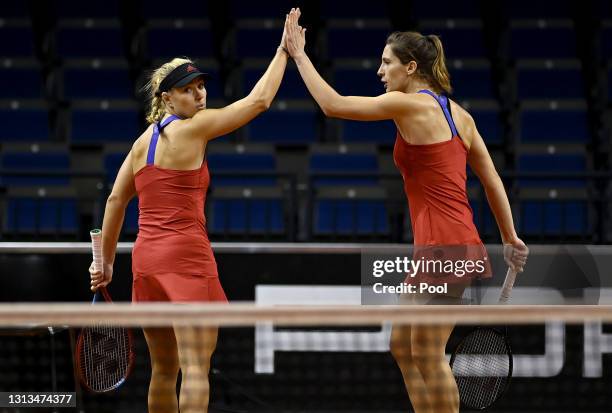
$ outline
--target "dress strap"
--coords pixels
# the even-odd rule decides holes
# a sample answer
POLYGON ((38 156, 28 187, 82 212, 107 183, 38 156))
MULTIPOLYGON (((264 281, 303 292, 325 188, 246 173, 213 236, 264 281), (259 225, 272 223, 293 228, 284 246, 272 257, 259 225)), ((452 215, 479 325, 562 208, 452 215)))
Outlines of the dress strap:
POLYGON ((459 136, 456 126, 450 112, 450 103, 447 97, 443 95, 437 95, 433 92, 424 88, 417 93, 424 93, 434 97, 441 107, 443 111, 444 115, 451 130, 452 134, 451 138, 455 136, 459 136))
POLYGON ((153 134, 151 138, 148 150, 147 159, 147 165, 151 165, 154 164, 155 154, 157 143, 160 135, 165 127, 173 121, 179 119, 180 119, 177 115, 172 115, 161 122, 154 123, 153 134))

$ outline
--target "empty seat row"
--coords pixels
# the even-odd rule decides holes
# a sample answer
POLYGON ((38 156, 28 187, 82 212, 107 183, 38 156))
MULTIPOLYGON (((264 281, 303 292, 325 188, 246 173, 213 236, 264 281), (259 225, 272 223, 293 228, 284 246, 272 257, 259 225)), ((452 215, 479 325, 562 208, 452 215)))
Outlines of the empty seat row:
MULTIPOLYGON (((137 107, 99 109, 93 108, 73 109, 69 114, 67 140, 74 144, 84 143, 101 145, 110 142, 133 142, 145 128, 142 112, 137 107)), ((520 114, 516 128, 521 142, 562 143, 589 143, 591 136, 586 109, 559 109, 541 108, 539 109, 524 109, 520 114)), ((274 108, 255 119, 241 130, 245 139, 252 142, 283 144, 309 144, 321 140, 318 128, 320 117, 314 109, 288 109, 274 108)), ((0 109, 0 123, 4 126, 0 136, 0 141, 8 142, 13 141, 27 142, 48 141, 51 135, 51 114, 44 108, 19 108, 17 109, 0 109)), ((391 145, 395 138, 395 128, 390 121, 374 122, 328 121, 327 125, 339 124, 339 137, 342 142, 371 142, 391 145)), ((502 143, 508 126, 501 118, 499 112, 487 110, 483 111, 474 110, 472 113, 482 136, 490 144, 502 143)))

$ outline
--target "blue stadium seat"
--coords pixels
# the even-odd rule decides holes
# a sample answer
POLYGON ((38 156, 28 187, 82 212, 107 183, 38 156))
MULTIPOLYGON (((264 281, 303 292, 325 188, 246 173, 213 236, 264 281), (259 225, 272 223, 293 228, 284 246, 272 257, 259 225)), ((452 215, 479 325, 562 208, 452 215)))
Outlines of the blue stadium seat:
POLYGON ((448 19, 477 19, 481 18, 480 2, 477 0, 464 0, 460 2, 452 0, 439 0, 434 3, 417 1, 412 3, 412 12, 415 18, 420 19, 439 19, 443 18, 448 19))
POLYGON ((30 57, 34 55, 34 40, 32 30, 30 27, 14 27, 7 26, 3 27, 0 27, 0 39, 10 39, 10 41, 4 41, 0 43, 0 57, 20 58, 25 57, 30 57))
MULTIPOLYGON (((292 7, 296 7, 296 3, 293 3, 289 0, 260 0, 256 2, 246 2, 239 0, 230 0, 229 3, 231 16, 235 19, 258 19, 262 18, 273 19, 284 19, 286 13, 288 13, 292 7)), ((301 13, 305 13, 303 9, 301 13)))
POLYGON ((233 187, 215 187, 209 200, 207 216, 210 233, 227 236, 240 235, 244 236, 249 235, 276 236, 286 233, 286 225, 282 192, 280 188, 272 186, 264 187, 260 186, 256 187, 235 186, 233 187))
POLYGON ((602 33, 601 37, 602 41, 602 54, 604 59, 612 59, 612 27, 607 27, 602 29, 602 33))
POLYGON ((573 59, 577 58, 576 47, 576 39, 574 30, 570 28, 513 28, 511 31, 511 57, 517 59, 573 59))
POLYGON ((236 57, 240 59, 247 58, 262 58, 271 59, 274 55, 282 36, 283 26, 270 28, 264 27, 252 28, 239 28, 236 32, 236 57))
POLYGON ((371 59, 380 57, 385 46, 386 39, 392 30, 385 28, 364 28, 350 27, 348 28, 328 28, 328 56, 330 59, 347 58, 366 58, 371 59))
POLYGON ((104 68, 96 69, 90 67, 70 68, 64 70, 64 94, 67 99, 131 99, 134 95, 134 88, 130 79, 127 68, 104 68))
POLYGON ((20 109, 14 110, 0 109, 0 125, 2 125, 2 133, 0 133, 0 141, 49 141, 50 134, 47 111, 42 109, 20 109))
POLYGON ((608 91, 608 102, 611 102, 612 104, 612 68, 611 66, 608 70, 607 75, 608 75, 607 79, 608 91))
POLYGON ((548 236, 571 235, 585 235, 589 233, 588 212, 586 201, 574 200, 576 201, 540 200, 528 201, 526 200, 521 203, 521 209, 520 232, 529 235, 544 235, 548 236))
POLYGON ((584 143, 589 140, 589 134, 586 113, 582 110, 523 110, 521 117, 521 142, 526 143, 548 142, 555 143, 568 142, 584 143))
MULTIPOLYGON (((298 71, 289 67, 288 67, 283 77, 282 82, 278 91, 276 99, 309 99, 310 95, 298 71)), ((243 70, 243 80, 242 84, 243 88, 243 94, 245 95, 249 93, 256 83, 262 76, 266 69, 264 66, 260 68, 247 68, 243 70)))
POLYGON ((322 176, 313 178, 313 184, 317 186, 324 185, 377 185, 379 180, 375 177, 378 172, 378 161, 376 155, 372 153, 313 153, 310 158, 309 165, 309 170, 311 174, 342 174, 346 172, 347 176, 322 176), (351 173, 361 174, 361 176, 355 177, 350 176, 351 173), (372 176, 363 176, 363 174, 372 174, 372 176))
POLYGON ((280 199, 245 199, 213 199, 210 201, 211 205, 211 223, 210 228, 212 233, 228 233, 233 234, 260 233, 282 233, 285 229, 282 202, 280 199))
POLYGON ((498 7, 501 7, 502 12, 506 17, 514 19, 557 19, 562 18, 569 19, 573 17, 575 11, 571 8, 575 2, 571 1, 547 0, 534 1, 530 0, 514 0, 510 2, 500 2, 498 7))
POLYGON ((583 84, 580 69, 568 69, 553 68, 549 69, 518 69, 518 99, 584 99, 584 93, 583 84))
POLYGON ((315 110, 270 110, 257 117, 246 126, 249 140, 253 142, 262 142, 280 144, 305 144, 315 141, 317 135, 316 126, 317 119, 315 110))
POLYGON ((37 68, 0 68, 0 90, 2 90, 2 97, 10 99, 41 99, 43 96, 43 81, 41 71, 37 68))
POLYGON ((83 2, 72 0, 55 0, 54 5, 57 11, 57 16, 66 19, 84 18, 107 19, 120 17, 120 6, 121 0, 106 0, 103 2, 83 2))
POLYGON ((446 59, 460 59, 473 58, 483 59, 487 57, 487 54, 484 42, 484 35, 482 29, 469 27, 457 27, 455 28, 431 28, 433 29, 424 28, 424 34, 434 34, 439 36, 443 44, 446 59))
MULTIPOLYGON (((574 172, 579 173, 583 173, 587 171, 587 161, 584 154, 557 153, 553 154, 543 153, 528 153, 519 155, 517 164, 519 172, 565 173, 569 173, 574 172)), ((520 179, 518 184, 524 187, 529 186, 552 187, 583 187, 586 183, 584 179, 552 179, 551 178, 534 180, 530 179, 520 179)))
POLYGON ((2 14, 3 18, 7 18, 11 19, 15 18, 20 19, 25 19, 31 17, 28 8, 28 2, 15 1, 13 2, 6 2, 2 7, 2 14))
POLYGON ((207 155, 208 164, 211 174, 213 186, 225 186, 229 185, 234 186, 242 186, 246 185, 253 186, 267 186, 276 184, 276 179, 272 176, 261 177, 256 176, 256 172, 271 173, 276 172, 276 160, 273 153, 212 153, 207 155), (225 171, 237 172, 244 171, 244 175, 234 177, 224 176, 217 176, 217 174, 225 171))
POLYGON ((471 99, 496 99, 496 94, 492 79, 490 67, 480 68, 461 67, 463 68, 449 67, 451 83, 453 89, 453 97, 458 100, 471 99))
MULTIPOLYGON (((0 155, 0 164, 2 168, 27 172, 34 170, 45 170, 61 172, 70 172, 70 159, 68 152, 5 152, 0 155)), ((57 177, 47 176, 27 177, 23 176, 3 176, 2 181, 3 185, 20 186, 31 186, 38 185, 42 186, 57 185, 68 185, 70 181, 68 176, 57 177)))
POLYGON ((140 127, 139 112, 134 109, 125 109, 121 110, 117 109, 101 110, 76 109, 72 111, 72 122, 71 143, 96 143, 100 144, 110 142, 133 142, 141 133, 140 127))
POLYGON ((387 215, 384 201, 380 200, 375 201, 365 200, 319 200, 316 205, 315 234, 337 234, 342 235, 351 234, 372 235, 388 232, 388 228, 387 215))
POLYGON ((395 142, 396 132, 396 128, 393 122, 391 120, 387 121, 366 122, 348 121, 342 121, 342 125, 341 140, 344 142, 364 142, 386 144, 391 145, 395 142))
POLYGON ((87 28, 63 27, 58 29, 58 52, 61 57, 66 58, 124 58, 124 53, 120 28, 87 28))
POLYGON ((73 197, 69 198, 25 197, 9 197, 7 200, 7 211, 5 227, 5 232, 17 235, 22 234, 53 234, 57 235, 76 234, 78 231, 78 214, 77 199, 73 197))
POLYGON ((168 1, 160 0, 148 0, 141 2, 141 13, 145 18, 152 19, 198 19, 207 18, 209 14, 208 0, 182 0, 180 7, 169 7, 168 1))
POLYGON ((335 237, 340 236, 358 236, 372 238, 388 235, 389 227, 387 208, 385 202, 384 191, 380 188, 368 188, 358 187, 352 188, 343 186, 322 188, 318 190, 314 200, 312 231, 315 236, 335 237))
MULTIPOLYGON (((387 19, 390 17, 386 2, 380 2, 376 3, 368 2, 360 2, 349 0, 337 0, 333 1, 325 1, 321 2, 321 15, 323 18, 342 19, 354 18, 373 19, 387 19)), ((305 7, 302 12, 307 14, 308 10, 305 7)))
POLYGON ((475 109, 469 111, 475 122, 477 128, 486 145, 493 144, 502 144, 504 137, 504 127, 502 123, 501 114, 497 109, 493 110, 475 109))
POLYGON ((195 28, 187 27, 183 28, 167 27, 154 27, 149 29, 148 34, 148 55, 153 58, 166 59, 183 56, 186 56, 192 59, 204 57, 209 58, 213 57, 212 32, 207 28, 195 28))
POLYGON ((595 16, 600 16, 606 19, 612 19, 612 3, 611 3, 607 0, 596 0, 595 3, 595 16))
POLYGON ((334 70, 333 85, 336 90, 342 95, 363 96, 377 96, 385 93, 384 85, 377 74, 378 64, 378 60, 373 67, 367 68, 338 68, 334 70))

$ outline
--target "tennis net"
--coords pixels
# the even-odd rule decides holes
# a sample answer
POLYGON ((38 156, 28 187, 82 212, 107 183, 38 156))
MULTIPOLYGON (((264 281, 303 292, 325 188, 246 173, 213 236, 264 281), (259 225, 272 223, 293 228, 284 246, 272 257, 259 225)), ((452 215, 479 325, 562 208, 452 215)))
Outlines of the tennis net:
MULTIPOLYGON (((47 392, 74 393, 76 412, 147 412, 147 393, 152 370, 149 350, 142 328, 152 336, 175 332, 177 341, 197 352, 213 344, 214 336, 197 333, 219 328, 215 351, 210 364, 210 412, 407 412, 412 408, 397 359, 402 352, 389 352, 393 328, 407 327, 427 332, 451 324, 456 325, 446 345, 446 361, 475 327, 492 327, 507 334, 512 352, 512 377, 500 399, 487 411, 513 412, 517 411, 609 412, 612 408, 612 307, 607 305, 518 305, 452 306, 438 305, 416 306, 317 305, 183 304, 28 304, 0 304, 0 361, 3 367, 0 377, 0 389, 6 393, 47 392), (133 344, 133 368, 126 381, 116 389, 100 394, 87 390, 78 377, 79 336, 84 327, 121 326, 131 329, 133 344)), ((457 383, 504 375, 508 366, 502 363, 497 371, 495 366, 504 351, 480 349, 453 361, 469 368, 455 372, 457 383)), ((109 358, 109 350, 94 339, 95 369, 117 368, 109 358)), ((166 343, 165 347, 157 346, 157 352, 171 361, 177 357, 174 343, 166 343)), ((426 348, 435 348, 436 334, 421 336, 426 348)), ((0 411, 18 411, 19 406, 6 405, 0 411)), ((435 359, 438 355, 420 352, 419 357, 435 359)), ((444 387, 430 386, 428 392, 442 391, 444 387)), ((418 398, 418 390, 409 389, 411 398, 418 398)), ((178 373, 179 386, 184 375, 178 373)))

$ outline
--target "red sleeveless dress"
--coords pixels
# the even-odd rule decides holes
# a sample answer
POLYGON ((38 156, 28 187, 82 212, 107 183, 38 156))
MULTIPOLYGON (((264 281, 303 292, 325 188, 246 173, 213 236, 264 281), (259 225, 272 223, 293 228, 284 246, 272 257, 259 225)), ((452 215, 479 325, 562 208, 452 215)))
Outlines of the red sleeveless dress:
POLYGON ((149 149, 146 166, 135 174, 135 184, 139 202, 139 230, 132 254, 133 289, 132 294, 132 302, 153 301, 187 302, 198 301, 215 301, 228 302, 219 280, 216 263, 205 226, 204 208, 206 193, 210 179, 206 160, 198 170, 177 170, 160 168, 154 165, 155 148, 161 130, 178 117, 172 116, 155 126, 149 149))
MULTIPOLYGON (((431 250, 431 246, 444 246, 441 250, 452 259, 477 259, 486 257, 483 272, 478 274, 478 278, 486 278, 491 276, 490 262, 473 220, 473 213, 468 200, 466 188, 467 176, 467 150, 462 142, 450 113, 450 106, 446 96, 439 96, 428 90, 423 90, 418 93, 427 93, 437 100, 443 111, 451 130, 451 140, 432 144, 416 145, 408 144, 402 137, 398 130, 393 155, 395 164, 402 174, 405 193, 408 201, 415 248, 415 255, 413 259, 417 259, 417 252, 431 250)), ((454 277, 446 281, 453 281, 454 277)))

